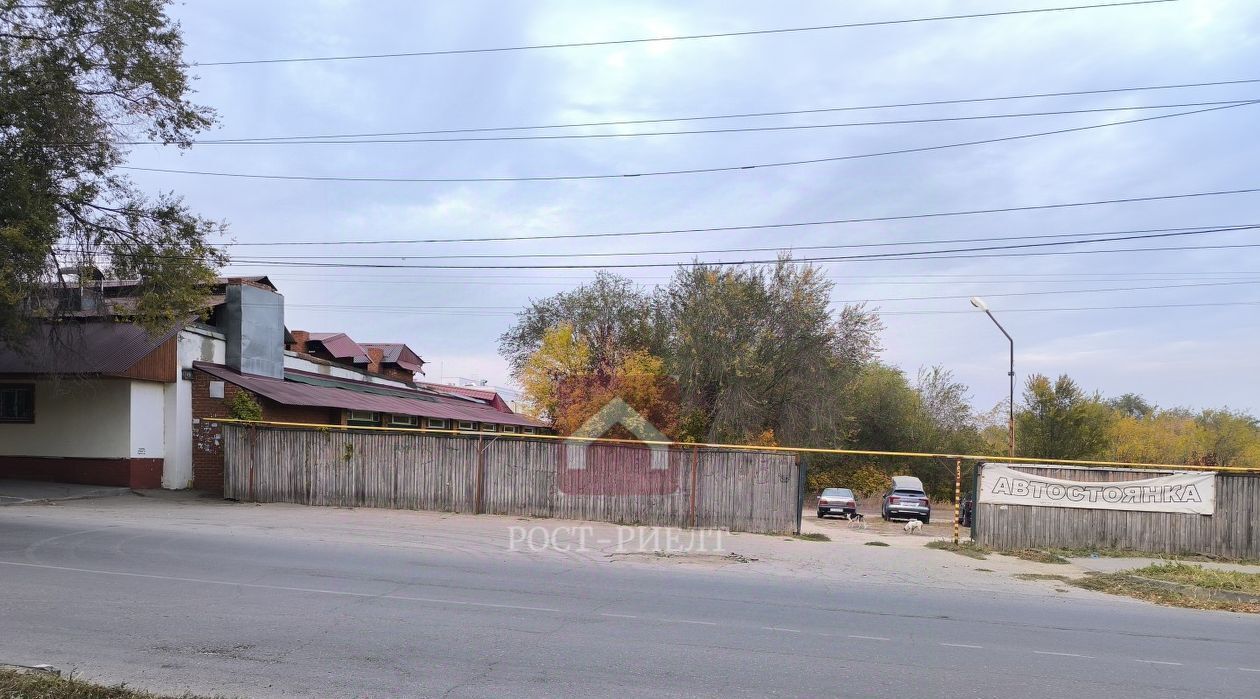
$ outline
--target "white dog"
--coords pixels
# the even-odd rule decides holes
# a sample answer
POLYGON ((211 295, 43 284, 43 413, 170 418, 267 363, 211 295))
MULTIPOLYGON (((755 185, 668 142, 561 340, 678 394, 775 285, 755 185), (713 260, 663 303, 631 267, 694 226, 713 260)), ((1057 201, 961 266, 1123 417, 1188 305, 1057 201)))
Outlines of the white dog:
POLYGON ((917 533, 923 526, 922 522, 918 520, 908 520, 904 526, 904 531, 907 533, 917 533))

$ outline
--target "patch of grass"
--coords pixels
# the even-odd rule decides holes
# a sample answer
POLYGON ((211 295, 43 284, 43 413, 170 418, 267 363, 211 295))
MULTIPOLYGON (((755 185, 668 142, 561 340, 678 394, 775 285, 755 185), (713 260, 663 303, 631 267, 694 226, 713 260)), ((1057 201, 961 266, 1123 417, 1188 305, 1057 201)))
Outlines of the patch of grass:
POLYGON ((1036 549, 1016 549, 1018 550, 999 551, 1000 555, 1010 556, 1033 562, 1052 564, 1065 564, 1070 563, 1068 559, 1050 550, 1036 549))
POLYGON ((970 540, 960 542, 958 545, 949 540, 935 540, 925 544, 929 548, 953 552, 979 560, 986 560, 988 555, 991 551, 986 547, 970 540))
POLYGON ((868 546, 887 547, 891 545, 886 542, 880 541, 869 541, 864 543, 864 545, 868 546))
POLYGON ((1058 547, 1042 549, 1047 552, 1069 558, 1086 558, 1096 556, 1103 558, 1155 558, 1184 561, 1232 563, 1251 565, 1260 565, 1260 560, 1252 559, 1242 559, 1190 553, 1173 554, 1167 553, 1137 551, 1128 549, 1106 548, 1072 548, 1058 547))
POLYGON ((1132 575, 1178 583, 1202 588, 1260 595, 1260 574, 1212 569, 1180 562, 1168 562, 1149 566, 1127 572, 1132 575))
POLYGON ((977 569, 973 569, 977 572, 981 572, 990 573, 995 572, 991 569, 983 568, 975 568, 977 569))
POLYGON ((810 532, 808 533, 794 534, 793 538, 800 540, 811 541, 816 541, 820 542, 831 541, 830 537, 825 534, 816 532, 810 532))
MULTIPOLYGON (((122 685, 108 687, 80 680, 43 673, 24 673, 12 670, 0 669, 0 697, 24 699, 177 699, 173 695, 161 695, 130 689, 122 685)), ((178 699, 208 699, 189 694, 182 694, 178 699)))
POLYGON ((1091 575, 1081 579, 1068 581, 1069 584, 1085 589, 1117 595, 1128 596, 1162 605, 1198 609, 1253 613, 1260 614, 1260 604, 1212 599, 1189 595, 1143 583, 1128 576, 1127 572, 1091 575))
POLYGON ((1062 581, 1066 582, 1070 579, 1065 576, 1056 574, 1028 573, 1019 573, 1012 576, 1018 579, 1031 581, 1042 580, 1049 580, 1062 581))

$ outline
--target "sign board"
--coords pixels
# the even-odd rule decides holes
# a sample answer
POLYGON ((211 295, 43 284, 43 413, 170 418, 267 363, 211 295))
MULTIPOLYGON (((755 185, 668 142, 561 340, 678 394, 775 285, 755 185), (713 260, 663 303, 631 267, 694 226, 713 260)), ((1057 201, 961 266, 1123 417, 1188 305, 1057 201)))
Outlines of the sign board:
POLYGON ((1022 471, 1003 464, 985 464, 982 471, 979 499, 980 503, 1070 508, 1183 513, 1210 515, 1214 513, 1215 497, 1215 473, 1181 472, 1136 480, 1103 482, 1070 480, 1048 477, 1022 471))

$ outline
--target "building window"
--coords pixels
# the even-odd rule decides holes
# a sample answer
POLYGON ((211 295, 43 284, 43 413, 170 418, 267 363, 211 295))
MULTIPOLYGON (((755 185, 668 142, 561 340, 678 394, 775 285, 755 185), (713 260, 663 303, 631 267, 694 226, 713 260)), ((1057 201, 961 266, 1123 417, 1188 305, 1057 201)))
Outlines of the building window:
POLYGON ((442 419, 429 418, 427 421, 427 427, 433 429, 447 429, 447 424, 446 420, 442 419))
POLYGON ((390 419, 390 426, 414 427, 418 426, 418 417, 413 415, 395 414, 391 414, 390 419))
POLYGON ((376 426, 380 425, 380 417, 379 413, 370 411, 350 410, 348 413, 348 418, 347 422, 349 425, 362 426, 376 426))
POLYGON ((522 426, 522 432, 526 434, 535 434, 535 428, 531 426, 522 426))
POLYGON ((33 384, 0 384, 0 422, 9 423, 34 423, 34 393, 35 389, 33 384))
POLYGON ((482 423, 481 427, 482 431, 487 432, 494 432, 498 431, 498 425, 492 424, 482 423))
POLYGON ((510 425, 504 425, 502 428, 502 432, 510 434, 517 432, 517 427, 510 425))
POLYGON ((470 421, 459 421, 458 425, 458 429, 463 430, 468 430, 470 431, 475 429, 475 423, 470 421))

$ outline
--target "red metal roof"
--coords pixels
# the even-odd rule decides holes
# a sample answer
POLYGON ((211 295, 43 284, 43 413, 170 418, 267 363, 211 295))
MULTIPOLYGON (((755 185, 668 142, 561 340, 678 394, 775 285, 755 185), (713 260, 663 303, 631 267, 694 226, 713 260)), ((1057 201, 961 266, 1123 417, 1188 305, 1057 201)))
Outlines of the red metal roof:
POLYGON ((382 349, 383 355, 382 362, 394 364, 408 371, 423 373, 422 367, 425 362, 422 358, 403 343, 361 343, 362 347, 382 349))
POLYGON ((386 387, 341 379, 337 382, 345 387, 320 386, 240 373, 221 365, 196 362, 194 366, 220 379, 234 384, 283 405, 325 407, 420 416, 451 420, 542 427, 542 423, 526 416, 501 412, 491 407, 455 398, 414 391, 414 396, 405 395, 410 389, 393 388, 390 395, 381 395, 378 389, 386 387), (374 390, 367 394, 361 390, 374 390), (360 384, 353 387, 348 384, 360 384))
POLYGON ((309 340, 319 342, 334 358, 350 360, 354 363, 369 363, 370 359, 365 348, 344 333, 310 333, 309 340))
POLYGON ((43 374, 118 374, 127 370, 178 332, 179 327, 158 335, 151 335, 139 325, 115 322, 111 320, 90 320, 82 322, 72 322, 38 325, 23 346, 23 352, 0 344, 0 373, 43 374))

